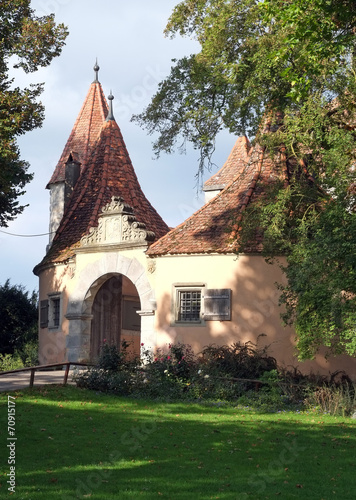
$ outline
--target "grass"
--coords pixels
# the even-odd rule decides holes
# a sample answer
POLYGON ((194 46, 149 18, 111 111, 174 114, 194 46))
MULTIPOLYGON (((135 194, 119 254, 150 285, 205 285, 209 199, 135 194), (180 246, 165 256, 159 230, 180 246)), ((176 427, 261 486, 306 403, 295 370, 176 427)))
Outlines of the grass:
MULTIPOLYGON (((87 498, 98 500, 168 499, 173 500, 209 499, 254 500, 275 498, 308 500, 354 499, 356 483, 356 422, 352 419, 316 414, 299 414, 295 413, 265 414, 224 406, 205 406, 196 404, 166 403, 120 398, 71 387, 49 386, 43 388, 27 389, 10 394, 16 396, 16 500, 69 500, 87 498)), ((1 394, 0 421, 1 427, 0 498, 8 498, 7 429, 7 394, 1 394)))

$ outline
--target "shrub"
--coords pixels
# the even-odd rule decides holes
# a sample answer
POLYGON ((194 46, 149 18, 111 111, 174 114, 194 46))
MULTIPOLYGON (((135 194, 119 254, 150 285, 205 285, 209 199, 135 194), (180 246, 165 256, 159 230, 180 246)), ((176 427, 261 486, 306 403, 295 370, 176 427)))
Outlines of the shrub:
POLYGON ((105 340, 103 344, 100 348, 99 359, 98 357, 97 367, 104 370, 117 371, 123 368, 126 364, 127 352, 129 345, 126 341, 122 341, 120 350, 115 344, 109 344, 105 340))
POLYGON ((101 345, 98 361, 96 366, 87 370, 82 370, 74 375, 73 379, 76 383, 78 387, 86 388, 103 392, 107 392, 119 395, 130 395, 137 386, 137 376, 136 372, 137 364, 137 360, 128 361, 127 356, 127 350, 130 344, 124 340, 121 344, 121 350, 114 344, 108 344, 105 340, 102 346, 101 345))
POLYGON ((151 362, 146 365, 146 372, 147 376, 158 376, 163 379, 167 378, 167 374, 180 380, 185 381, 189 380, 197 369, 197 361, 190 345, 180 343, 176 344, 169 344, 168 349, 168 353, 166 354, 159 348, 156 353, 151 362))
POLYGON ((267 356, 267 348, 258 349, 256 345, 250 342, 246 342, 245 344, 235 343, 230 346, 225 346, 209 345, 202 350, 202 357, 206 370, 219 376, 228 376, 236 378, 244 378, 257 379, 266 372, 277 369, 277 365, 276 361, 273 357, 267 356))
POLYGON ((16 349, 22 349, 25 344, 32 340, 36 340, 38 335, 38 297, 36 292, 29 293, 22 285, 12 285, 8 279, 3 285, 0 285, 0 315, 1 319, 0 330, 0 354, 14 354, 16 349))
POLYGON ((16 354, 20 357, 25 367, 35 366, 39 364, 38 355, 38 342, 37 340, 33 340, 31 341, 26 343, 21 349, 17 350, 16 349, 16 354))
POLYGON ((100 368, 91 368, 91 369, 75 374, 73 378, 78 387, 99 391, 106 393, 110 393, 122 396, 127 396, 131 394, 134 385, 132 380, 133 376, 130 372, 107 370, 100 368))
POLYGON ((7 354, 0 354, 0 372, 4 371, 8 371, 22 368, 25 366, 24 365, 19 355, 17 354, 13 355, 7 354))
POLYGON ((333 414, 349 415, 356 409, 356 387, 346 375, 342 374, 341 378, 337 383, 335 374, 328 380, 324 377, 303 375, 297 370, 288 371, 278 369, 274 358, 267 355, 266 349, 259 349, 251 343, 222 346, 210 345, 203 350, 201 362, 195 356, 190 346, 182 343, 170 344, 166 352, 160 349, 154 354, 141 346, 141 359, 130 363, 126 358, 126 351, 128 344, 124 343, 121 350, 114 346, 105 343, 102 347, 97 367, 79 373, 74 378, 79 387, 126 396, 165 400, 205 401, 213 404, 227 402, 261 411, 281 411, 295 409, 301 410, 303 402, 307 407, 333 414))

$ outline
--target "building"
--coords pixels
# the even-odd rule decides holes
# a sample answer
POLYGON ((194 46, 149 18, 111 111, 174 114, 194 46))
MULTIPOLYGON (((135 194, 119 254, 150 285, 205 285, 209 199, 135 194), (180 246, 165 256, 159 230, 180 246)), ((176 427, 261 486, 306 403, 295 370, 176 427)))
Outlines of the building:
POLYGON ((257 239, 246 254, 236 256, 236 225, 245 207, 259 197, 264 185, 279 179, 287 180, 288 166, 282 156, 273 162, 258 143, 253 149, 245 136, 238 139, 225 165, 205 183, 206 204, 175 229, 170 230, 142 192, 119 128, 113 115, 111 94, 108 106, 98 79, 99 67, 95 66, 95 77, 63 152, 47 187, 50 191, 50 229, 52 233, 45 257, 33 270, 40 280, 40 322, 39 335, 41 363, 95 359, 103 340, 119 344, 124 340, 129 342, 134 353, 139 354, 141 343, 147 348, 163 347, 172 342, 189 343, 197 354, 205 345, 252 341, 260 346, 270 345, 268 352, 281 364, 297 366, 305 371, 331 372, 339 368, 355 374, 355 360, 348 357, 326 359, 320 354, 314 362, 298 363, 294 355, 294 331, 282 326, 275 282, 283 280, 279 267, 267 264, 261 254, 261 243, 257 239))

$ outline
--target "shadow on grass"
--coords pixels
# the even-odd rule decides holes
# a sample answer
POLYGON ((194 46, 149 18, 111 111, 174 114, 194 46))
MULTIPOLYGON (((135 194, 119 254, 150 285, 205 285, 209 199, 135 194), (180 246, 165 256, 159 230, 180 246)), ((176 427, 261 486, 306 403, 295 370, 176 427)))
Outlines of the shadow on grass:
MULTIPOLYGON (((71 500, 79 498, 89 498, 99 500, 140 498, 144 499, 163 498, 178 500, 197 498, 202 500, 214 498, 243 500, 273 498, 277 495, 284 499, 353 499, 356 482, 355 434, 356 424, 351 420, 318 415, 274 414, 255 414, 228 407, 221 408, 179 403, 161 403, 112 397, 74 388, 48 387, 40 389, 17 391, 16 407, 16 498, 36 500, 71 500)), ((4 394, 0 413, 1 429, 6 429, 7 399, 4 394)), ((3 462, 0 495, 7 494, 6 476, 9 467, 3 462)), ((2 432, 2 443, 6 442, 7 434, 2 432)))

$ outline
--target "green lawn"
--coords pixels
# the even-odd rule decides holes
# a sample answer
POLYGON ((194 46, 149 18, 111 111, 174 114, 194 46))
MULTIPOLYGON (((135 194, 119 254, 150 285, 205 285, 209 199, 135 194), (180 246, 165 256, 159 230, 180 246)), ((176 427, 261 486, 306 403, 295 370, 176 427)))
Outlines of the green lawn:
MULTIPOLYGON (((19 391, 10 395, 16 395, 16 491, 12 498, 39 500, 70 500, 80 498, 100 500, 152 499, 163 498, 175 500, 214 499, 252 500, 281 498, 307 500, 356 499, 356 422, 350 419, 314 414, 281 413, 277 414, 260 414, 231 407, 205 406, 184 403, 162 403, 113 397, 71 387, 48 386, 45 388, 19 391)), ((0 498, 8 498, 8 466, 7 395, 1 394, 0 420, 1 426, 0 498)))

